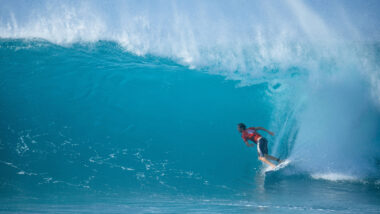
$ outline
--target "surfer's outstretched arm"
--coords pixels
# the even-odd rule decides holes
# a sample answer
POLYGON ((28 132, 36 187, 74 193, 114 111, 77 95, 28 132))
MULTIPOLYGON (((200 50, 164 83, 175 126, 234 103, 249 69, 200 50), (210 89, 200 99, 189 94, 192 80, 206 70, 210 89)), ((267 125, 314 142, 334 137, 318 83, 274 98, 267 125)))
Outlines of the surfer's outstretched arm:
POLYGON ((274 133, 262 127, 255 127, 256 130, 262 130, 273 136, 274 136, 274 133))

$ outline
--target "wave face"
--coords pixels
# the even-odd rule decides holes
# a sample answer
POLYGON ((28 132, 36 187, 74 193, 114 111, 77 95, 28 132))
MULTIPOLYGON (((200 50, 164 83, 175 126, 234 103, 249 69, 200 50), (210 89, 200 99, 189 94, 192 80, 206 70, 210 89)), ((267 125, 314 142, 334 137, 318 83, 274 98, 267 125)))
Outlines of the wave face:
POLYGON ((262 124, 269 126, 268 122, 271 106, 265 98, 266 85, 257 85, 253 94, 250 87, 235 88, 236 82, 230 81, 226 82, 223 78, 192 70, 169 60, 152 56, 142 57, 125 52, 118 44, 111 42, 102 42, 86 44, 74 44, 68 48, 41 41, 9 40, 1 40, 2 69, 1 96, 5 102, 1 102, 1 114, 3 119, 1 123, 1 169, 4 173, 3 185, 10 187, 28 185, 26 189, 39 190, 55 188, 59 190, 86 189, 97 191, 106 191, 108 187, 115 191, 138 190, 142 188, 171 190, 195 186, 194 191, 210 186, 214 188, 228 184, 233 186, 236 179, 246 176, 246 169, 253 168, 257 163, 256 158, 243 145, 236 129, 236 124, 242 120, 254 119, 262 124), (257 106, 260 113, 251 114, 252 109, 241 106, 257 106))
POLYGON ((292 169, 275 177, 305 176, 309 179, 345 180, 371 182, 379 179, 380 143, 380 78, 379 59, 380 55, 378 1, 359 2, 289 1, 188 2, 184 1, 78 1, 11 1, 1 3, 0 12, 0 150, 1 189, 11 192, 41 192, 78 190, 112 193, 116 191, 142 192, 154 190, 188 192, 230 191, 240 192, 248 186, 256 186, 250 180, 262 171, 254 151, 246 149, 236 130, 236 123, 244 122, 251 126, 262 126, 276 132, 274 139, 268 136, 271 153, 292 160, 292 169), (364 11, 368 18, 360 17, 364 11))

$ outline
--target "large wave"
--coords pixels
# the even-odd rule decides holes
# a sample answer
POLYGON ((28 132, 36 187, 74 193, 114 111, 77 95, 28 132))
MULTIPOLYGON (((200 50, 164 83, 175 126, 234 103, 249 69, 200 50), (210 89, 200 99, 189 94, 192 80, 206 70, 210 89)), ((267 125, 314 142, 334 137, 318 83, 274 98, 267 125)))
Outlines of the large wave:
POLYGON ((298 168, 313 175, 336 173, 361 178, 378 177, 379 172, 375 162, 379 160, 380 92, 379 47, 377 42, 379 38, 377 10, 379 6, 375 0, 362 3, 358 1, 346 2, 313 1, 306 3, 302 1, 213 1, 209 2, 199 1, 111 1, 32 1, 2 1, 0 9, 0 38, 44 39, 60 45, 69 46, 76 43, 96 42, 100 40, 115 41, 127 51, 139 56, 151 55, 171 59, 189 68, 223 76, 228 79, 239 80, 242 87, 261 83, 267 84, 266 96, 273 106, 270 129, 279 130, 274 150, 277 154, 289 157, 298 168), (371 19, 359 16, 364 10, 371 19))

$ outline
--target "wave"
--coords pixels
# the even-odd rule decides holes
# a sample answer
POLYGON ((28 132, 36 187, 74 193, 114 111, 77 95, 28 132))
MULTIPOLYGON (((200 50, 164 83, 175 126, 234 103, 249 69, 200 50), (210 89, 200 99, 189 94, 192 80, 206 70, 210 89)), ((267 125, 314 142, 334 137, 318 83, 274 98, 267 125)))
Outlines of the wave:
MULTIPOLYGON (((379 177, 378 162, 380 158, 379 146, 380 140, 380 118, 379 114, 380 100, 379 38, 377 17, 378 2, 335 2, 326 10, 326 2, 284 1, 280 3, 268 1, 211 2, 161 1, 156 2, 142 1, 116 1, 112 2, 96 1, 68 1, 63 3, 59 1, 14 1, 2 3, 0 10, 0 24, 1 50, 8 54, 9 40, 15 41, 15 52, 24 48, 34 49, 40 45, 56 54, 61 47, 69 53, 81 50, 84 55, 79 59, 87 63, 87 57, 116 58, 116 62, 129 61, 121 67, 151 65, 151 59, 161 65, 187 70, 179 65, 184 65, 192 71, 218 75, 230 80, 239 80, 239 87, 264 85, 263 99, 270 110, 254 109, 272 116, 265 121, 271 129, 276 130, 277 137, 271 149, 277 155, 290 158, 297 168, 310 174, 328 178, 332 175, 345 175, 357 178, 379 177), (366 11, 373 21, 360 18, 360 11, 366 11), (49 42, 35 41, 36 37, 49 42)), ((21 153, 28 153, 22 143, 18 149, 21 153)), ((128 171, 136 168, 117 164, 115 168, 123 166, 128 171)), ((231 94, 227 98, 238 102, 231 94)), ((139 174, 142 180, 147 173, 139 174)), ((107 65, 118 67, 119 63, 107 65)), ((221 90, 228 95, 230 91, 221 90)), ((230 120, 231 125, 237 121, 230 120)))

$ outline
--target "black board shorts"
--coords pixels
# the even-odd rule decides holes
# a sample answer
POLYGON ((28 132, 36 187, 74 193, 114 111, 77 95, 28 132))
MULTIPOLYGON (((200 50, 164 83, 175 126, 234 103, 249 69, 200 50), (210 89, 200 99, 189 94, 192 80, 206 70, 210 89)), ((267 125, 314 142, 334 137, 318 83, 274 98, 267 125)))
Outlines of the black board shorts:
POLYGON ((267 143, 268 141, 263 137, 261 137, 259 141, 257 143, 257 149, 259 157, 264 157, 264 155, 268 154, 268 150, 267 143))

